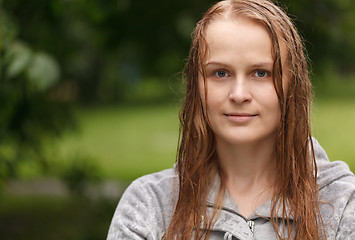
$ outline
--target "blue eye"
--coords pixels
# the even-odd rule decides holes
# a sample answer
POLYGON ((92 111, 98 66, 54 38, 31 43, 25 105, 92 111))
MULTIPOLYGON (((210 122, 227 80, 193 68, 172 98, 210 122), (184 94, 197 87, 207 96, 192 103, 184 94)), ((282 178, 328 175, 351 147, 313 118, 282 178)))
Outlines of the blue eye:
POLYGON ((215 72, 215 76, 219 78, 221 78, 228 77, 228 73, 227 72, 222 70, 219 70, 215 72))
POLYGON ((259 78, 263 78, 269 76, 269 73, 267 71, 261 70, 257 70, 256 72, 255 70, 254 76, 259 78))

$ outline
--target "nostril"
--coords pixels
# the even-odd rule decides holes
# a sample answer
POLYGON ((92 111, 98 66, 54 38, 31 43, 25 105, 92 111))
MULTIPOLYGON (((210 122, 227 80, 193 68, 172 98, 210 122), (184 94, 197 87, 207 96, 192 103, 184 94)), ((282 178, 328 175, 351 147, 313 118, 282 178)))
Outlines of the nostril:
POLYGON ((251 95, 249 93, 245 92, 238 91, 240 92, 233 92, 229 94, 229 99, 234 102, 237 103, 241 104, 242 103, 251 101, 251 95))

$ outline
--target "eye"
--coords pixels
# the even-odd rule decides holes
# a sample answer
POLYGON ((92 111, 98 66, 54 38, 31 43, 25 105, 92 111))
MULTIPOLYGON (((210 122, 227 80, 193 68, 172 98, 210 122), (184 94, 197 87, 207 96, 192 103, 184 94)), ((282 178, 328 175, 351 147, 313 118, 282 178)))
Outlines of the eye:
POLYGON ((271 74, 267 71, 263 70, 258 70, 254 72, 254 77, 263 78, 267 77, 271 74))
POLYGON ((222 70, 219 70, 215 72, 214 75, 219 78, 224 78, 229 76, 229 75, 226 71, 222 70))

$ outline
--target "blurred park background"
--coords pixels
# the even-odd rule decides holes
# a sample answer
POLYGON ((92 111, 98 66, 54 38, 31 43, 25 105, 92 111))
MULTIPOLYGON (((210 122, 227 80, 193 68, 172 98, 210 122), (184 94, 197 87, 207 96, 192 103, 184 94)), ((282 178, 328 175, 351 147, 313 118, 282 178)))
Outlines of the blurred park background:
MULTIPOLYGON (((130 181, 142 175, 173 166, 178 136, 178 113, 184 88, 181 78, 191 39, 191 32, 200 16, 215 1, 203 0, 104 0, 0 0, 0 238, 4 240, 33 239, 105 239, 112 215, 121 193, 130 181)), ((355 0, 279 0, 280 4, 288 10, 306 41, 315 93, 315 99, 312 118, 314 135, 326 150, 331 160, 344 159, 355 172, 355 149, 354 145, 355 119, 355 0)))

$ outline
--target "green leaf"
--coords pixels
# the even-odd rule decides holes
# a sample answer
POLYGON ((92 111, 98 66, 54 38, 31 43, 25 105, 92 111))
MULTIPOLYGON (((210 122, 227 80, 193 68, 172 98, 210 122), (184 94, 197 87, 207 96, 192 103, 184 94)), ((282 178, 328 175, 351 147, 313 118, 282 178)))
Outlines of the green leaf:
POLYGON ((58 64, 51 56, 43 52, 38 52, 34 54, 31 62, 29 66, 28 65, 28 70, 27 72, 29 80, 40 90, 45 90, 47 89, 59 80, 60 72, 58 64))
POLYGON ((8 77, 11 78, 16 77, 20 74, 24 72, 28 66, 31 60, 32 54, 31 50, 24 44, 19 42, 15 42, 10 45, 8 49, 5 57, 5 61, 8 63, 8 67, 6 72, 8 77))

